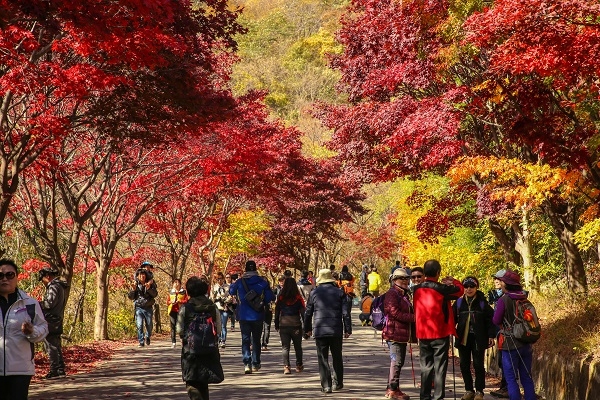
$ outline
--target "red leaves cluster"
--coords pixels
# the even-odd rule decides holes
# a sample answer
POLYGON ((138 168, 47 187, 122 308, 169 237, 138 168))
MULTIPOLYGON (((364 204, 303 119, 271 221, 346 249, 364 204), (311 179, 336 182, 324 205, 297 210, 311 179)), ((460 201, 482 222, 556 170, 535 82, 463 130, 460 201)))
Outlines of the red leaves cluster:
MULTIPOLYGON (((65 363, 67 375, 86 372, 96 368, 98 364, 110 359, 116 350, 126 345, 126 342, 118 341, 102 341, 98 342, 93 342, 82 345, 75 345, 63 347, 63 356, 65 363)), ((40 381, 49 371, 49 361, 47 355, 44 351, 39 351, 35 353, 36 373, 32 381, 40 381)))

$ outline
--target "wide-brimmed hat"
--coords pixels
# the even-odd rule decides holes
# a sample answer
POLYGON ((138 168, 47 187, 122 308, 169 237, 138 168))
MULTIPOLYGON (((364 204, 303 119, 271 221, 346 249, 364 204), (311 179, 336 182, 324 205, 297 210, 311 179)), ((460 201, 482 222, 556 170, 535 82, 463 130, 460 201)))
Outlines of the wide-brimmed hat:
POLYGON ((504 276, 507 271, 506 269, 501 269, 495 274, 491 276, 496 279, 500 279, 504 276))
POLYGON ((520 280, 520 276, 517 272, 509 270, 507 270, 503 276, 499 278, 502 281, 506 284, 510 285, 521 286, 520 280))
POLYGON ((327 268, 328 269, 323 269, 319 270, 318 276, 316 280, 316 284, 318 285, 326 283, 330 283, 335 282, 335 279, 333 279, 331 270, 327 268))
POLYGON ((393 273, 390 277, 391 282, 392 281, 399 278, 410 278, 410 277, 404 268, 396 268, 393 273))

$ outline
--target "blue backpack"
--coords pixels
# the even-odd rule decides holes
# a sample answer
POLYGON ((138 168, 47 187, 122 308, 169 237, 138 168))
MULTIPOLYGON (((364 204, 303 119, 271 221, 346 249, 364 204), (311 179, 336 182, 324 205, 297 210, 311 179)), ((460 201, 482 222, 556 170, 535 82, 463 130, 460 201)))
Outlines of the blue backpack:
POLYGON ((384 313, 384 305, 385 293, 375 298, 374 299, 371 306, 371 315, 372 327, 378 331, 382 331, 386 325, 387 321, 387 318, 384 313))

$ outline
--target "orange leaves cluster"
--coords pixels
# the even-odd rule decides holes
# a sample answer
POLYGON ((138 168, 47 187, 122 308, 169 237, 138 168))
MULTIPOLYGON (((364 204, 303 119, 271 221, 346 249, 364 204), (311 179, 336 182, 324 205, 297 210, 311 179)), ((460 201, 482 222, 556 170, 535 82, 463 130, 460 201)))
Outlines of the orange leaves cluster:
POLYGON ((446 174, 455 185, 473 180, 481 184, 485 184, 487 190, 491 192, 491 199, 499 200, 513 205, 517 208, 530 208, 539 206, 547 199, 558 197, 565 199, 578 195, 583 179, 582 174, 578 171, 568 171, 562 168, 557 168, 547 165, 527 163, 517 159, 510 159, 499 157, 465 157, 454 164, 446 174))

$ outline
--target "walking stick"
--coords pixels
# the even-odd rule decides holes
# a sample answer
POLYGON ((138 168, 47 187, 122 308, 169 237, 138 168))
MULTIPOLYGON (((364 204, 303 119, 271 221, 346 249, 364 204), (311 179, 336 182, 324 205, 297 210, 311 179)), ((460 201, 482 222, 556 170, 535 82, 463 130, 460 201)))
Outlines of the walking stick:
POLYGON ((453 384, 454 400, 456 400, 456 385, 455 372, 454 347, 453 343, 452 336, 449 336, 451 344, 452 354, 452 368, 453 380, 453 384))
POLYGON ((416 388, 416 380, 415 376, 414 365, 412 349, 412 345, 409 341, 409 351, 411 360, 412 374, 414 387, 416 388))

